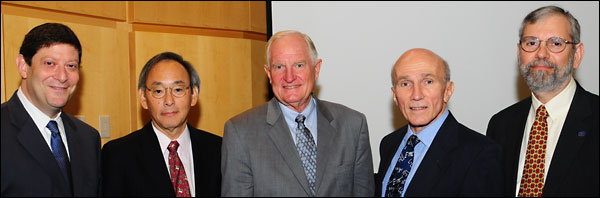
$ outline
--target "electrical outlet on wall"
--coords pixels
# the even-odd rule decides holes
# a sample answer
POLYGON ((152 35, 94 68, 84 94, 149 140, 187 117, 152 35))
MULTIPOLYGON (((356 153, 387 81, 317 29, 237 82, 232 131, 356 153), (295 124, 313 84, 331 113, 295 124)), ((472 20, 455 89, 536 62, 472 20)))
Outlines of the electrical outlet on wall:
POLYGON ((110 121, 109 116, 99 116, 100 134, 101 138, 110 138, 110 121))

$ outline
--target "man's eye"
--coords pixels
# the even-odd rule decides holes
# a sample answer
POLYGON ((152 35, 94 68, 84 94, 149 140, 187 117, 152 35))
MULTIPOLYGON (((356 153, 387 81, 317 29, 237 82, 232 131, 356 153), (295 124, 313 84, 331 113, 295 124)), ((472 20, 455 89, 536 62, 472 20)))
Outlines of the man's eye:
POLYGON ((409 85, 409 83, 407 82, 403 82, 399 84, 403 87, 405 87, 409 85))
POLYGON ((528 44, 526 45, 533 46, 537 45, 537 42, 534 41, 530 41, 526 43, 528 44))
POLYGON ((177 92, 182 92, 183 90, 183 88, 174 88, 174 91, 177 92))
POLYGON ((284 67, 281 65, 276 65, 275 67, 276 69, 280 69, 284 67))
POLYGON ((162 93, 164 91, 160 89, 155 89, 154 92, 158 94, 162 93))
POLYGON ((45 64, 48 65, 52 65, 53 63, 49 61, 46 61, 45 64))
POLYGON ((303 67, 303 64, 297 64, 296 66, 299 68, 303 67))
POLYGON ((426 80, 425 83, 428 84, 432 84, 434 82, 431 80, 426 80))

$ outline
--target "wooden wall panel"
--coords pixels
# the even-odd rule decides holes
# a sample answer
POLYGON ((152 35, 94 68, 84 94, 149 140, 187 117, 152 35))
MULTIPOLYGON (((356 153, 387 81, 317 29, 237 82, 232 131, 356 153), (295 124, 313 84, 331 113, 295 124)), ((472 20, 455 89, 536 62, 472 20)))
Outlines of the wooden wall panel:
POLYGON ((190 123, 196 127, 222 136, 225 121, 237 114, 267 101, 268 87, 267 78, 263 70, 264 56, 266 45, 266 19, 265 2, 238 1, 234 2, 173 2, 169 1, 157 2, 120 1, 116 2, 61 2, 57 1, 35 2, 1 1, 1 20, 2 34, 1 73, 2 103, 9 99, 20 84, 20 78, 15 67, 15 59, 24 36, 31 28, 46 22, 58 22, 70 26, 78 36, 83 46, 82 66, 78 88, 74 96, 64 109, 68 113, 85 117, 85 122, 99 130, 99 116, 110 116, 111 138, 103 138, 102 143, 121 137, 142 127, 151 117, 140 107, 136 89, 139 72, 147 60, 158 53, 169 50, 180 54, 195 66, 201 78, 201 89, 199 103, 190 113, 190 123))
POLYGON ((0 57, 0 78, 1 95, 0 102, 3 103, 7 101, 6 97, 5 80, 6 82, 5 73, 5 62, 4 51, 5 53, 4 42, 4 17, 2 14, 0 17, 0 27, 2 27, 2 29, 0 32, 0 38, 1 36, 0 45, 1 50, 0 57))
POLYGON ((126 19, 126 10, 125 1, 2 1, 5 3, 34 7, 53 10, 61 12, 67 12, 79 14, 88 15, 119 20, 124 22, 126 19))
MULTIPOLYGON (((164 33, 142 32, 135 32, 136 62, 136 83, 139 78, 139 73, 146 62, 156 54, 166 51, 176 52, 193 65, 199 74, 201 82, 199 104, 191 109, 188 121, 191 125, 218 135, 222 136, 225 120, 252 107, 252 81, 250 40, 243 39, 164 33)), ((137 120, 137 125, 139 129, 150 120, 149 113, 140 107, 138 98, 137 110, 141 116, 137 120)))
POLYGON ((253 106, 257 106, 266 103, 264 102, 271 99, 268 96, 268 91, 269 85, 268 78, 263 68, 266 63, 266 42, 251 40, 251 60, 252 82, 252 91, 253 93, 252 98, 252 102, 253 106))
POLYGON ((136 1, 131 3, 133 4, 133 22, 139 23, 162 24, 197 27, 235 30, 246 31, 252 31, 262 33, 266 33, 266 19, 265 2, 229 1, 170 1, 166 2, 146 1, 136 1))
POLYGON ((266 34, 267 27, 266 22, 266 2, 264 1, 251 1, 250 4, 250 31, 255 32, 262 33, 266 34))
MULTIPOLYGON (((80 79, 76 92, 63 111, 76 115, 85 116, 85 122, 99 130, 99 116, 110 116, 111 140, 122 135, 118 132, 124 128, 129 128, 130 120, 129 112, 128 89, 130 85, 127 80, 118 79, 129 79, 128 63, 129 59, 127 43, 128 39, 126 31, 110 28, 57 21, 70 27, 77 35, 82 45, 82 55, 80 79)), ((12 65, 5 68, 6 89, 11 95, 20 86, 20 78, 13 59, 18 55, 18 51, 25 34, 35 26, 48 22, 57 22, 43 19, 9 15, 4 15, 5 50, 4 54, 8 60, 12 60, 14 62, 6 61, 6 65, 12 65)), ((104 144, 108 139, 103 139, 104 144)))

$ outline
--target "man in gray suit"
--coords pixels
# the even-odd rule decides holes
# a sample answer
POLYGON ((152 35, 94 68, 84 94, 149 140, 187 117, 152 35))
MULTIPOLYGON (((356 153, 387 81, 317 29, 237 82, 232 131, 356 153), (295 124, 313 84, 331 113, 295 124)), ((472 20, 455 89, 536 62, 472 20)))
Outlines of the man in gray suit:
POLYGON ((320 100, 311 94, 318 77, 322 60, 317 58, 317 52, 311 39, 305 34, 295 31, 283 31, 275 34, 269 41, 267 47, 267 63, 264 68, 272 86, 275 97, 265 104, 249 110, 226 121, 223 139, 221 169, 223 178, 222 189, 222 196, 372 196, 374 189, 373 166, 366 119, 363 114, 342 105, 320 100))

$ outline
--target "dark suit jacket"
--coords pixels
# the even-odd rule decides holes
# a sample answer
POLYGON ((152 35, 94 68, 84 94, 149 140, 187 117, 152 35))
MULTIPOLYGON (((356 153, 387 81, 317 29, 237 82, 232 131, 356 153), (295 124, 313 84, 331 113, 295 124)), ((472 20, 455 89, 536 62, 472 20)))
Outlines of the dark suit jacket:
POLYGON ((9 100, 1 105, 1 196, 98 196, 100 183, 100 137, 97 130, 63 111, 61 115, 64 126, 69 149, 72 179, 72 191, 64 179, 51 150, 32 119, 27 112, 15 92, 9 100))
MULTIPOLYGON (((170 178, 157 137, 153 130, 151 121, 141 129, 118 139, 112 140, 105 144, 102 150, 102 173, 103 177, 102 196, 126 196, 165 197, 174 197, 175 193, 170 178)), ((220 165, 221 137, 212 134, 188 125, 192 144, 195 180, 196 196, 220 196, 220 186, 221 182, 220 165)))
MULTIPOLYGON (((489 139, 457 122, 451 113, 450 113, 440 128, 430 147, 419 166, 404 196, 423 196, 427 197, 436 196, 497 196, 501 194, 502 186, 502 175, 500 159, 501 153, 500 146, 494 143, 489 139)), ((404 136, 408 130, 407 125, 384 137, 380 145, 380 154, 381 160, 377 176, 376 187, 376 196, 381 196, 382 182, 393 158, 404 136)))
MULTIPOLYGON (((599 125, 598 96, 584 90, 578 83, 576 91, 554 152, 543 189, 543 196, 599 196, 599 138, 598 134, 599 125)), ((533 99, 529 97, 499 112, 492 117, 487 128, 487 136, 501 144, 504 150, 503 161, 505 168, 504 177, 505 183, 504 196, 516 196, 516 188, 517 176, 519 156, 528 113, 533 99)))

